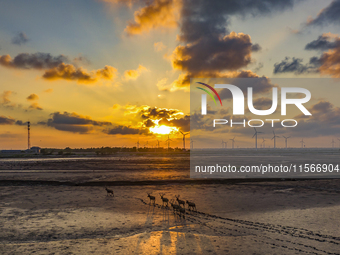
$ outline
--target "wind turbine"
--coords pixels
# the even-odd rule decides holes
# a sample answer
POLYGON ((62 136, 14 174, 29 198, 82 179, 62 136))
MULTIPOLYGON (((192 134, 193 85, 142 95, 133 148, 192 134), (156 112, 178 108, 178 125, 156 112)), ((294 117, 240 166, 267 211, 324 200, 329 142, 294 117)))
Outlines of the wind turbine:
POLYGON ((148 141, 147 141, 144 146, 144 148, 149 148, 147 147, 148 145, 148 141))
POLYGON ((228 141, 223 143, 225 144, 225 147, 223 148, 227 148, 228 141))
POLYGON ((273 135, 274 135, 272 139, 271 140, 275 139, 274 140, 274 150, 276 147, 276 137, 279 138, 279 136, 276 136, 274 131, 273 130, 273 135))
POLYGON ((287 150, 287 142, 288 138, 289 138, 291 137, 287 137, 283 136, 285 140, 285 147, 287 150))
POLYGON ((334 148, 335 141, 334 140, 333 138, 331 144, 332 142, 332 148, 334 148))
POLYGON ((180 131, 179 131, 183 136, 183 148, 185 151, 185 137, 188 133, 189 135, 189 132, 185 133, 184 133, 180 131))
POLYGON ((194 143, 194 140, 191 139, 190 144, 192 150, 194 146, 193 147, 194 143))
POLYGON ((255 138, 255 147, 257 150, 257 134, 259 133, 263 133, 261 132, 257 132, 256 128, 254 126, 255 133, 252 138, 256 137, 255 138))
POLYGON ((303 138, 300 142, 301 144, 301 148, 303 148, 305 143, 303 140, 303 138))
POLYGON ((140 146, 139 139, 136 144, 137 146, 137 152, 139 149, 139 144, 140 146))
POLYGON ((225 143, 222 139, 221 145, 222 143, 222 148, 224 148, 225 144, 225 143))
POLYGON ((234 149, 235 135, 233 139, 229 139, 232 141, 232 149, 234 149))
POLYGON ((160 142, 157 138, 157 148, 159 148, 159 144, 160 142))
POLYGON ((265 148, 265 141, 267 141, 263 138, 262 137, 263 140, 262 145, 263 143, 263 148, 265 148))
POLYGON ((166 141, 168 145, 168 150, 169 152, 170 145, 170 141, 173 141, 169 138, 169 134, 168 137, 168 139, 166 141))

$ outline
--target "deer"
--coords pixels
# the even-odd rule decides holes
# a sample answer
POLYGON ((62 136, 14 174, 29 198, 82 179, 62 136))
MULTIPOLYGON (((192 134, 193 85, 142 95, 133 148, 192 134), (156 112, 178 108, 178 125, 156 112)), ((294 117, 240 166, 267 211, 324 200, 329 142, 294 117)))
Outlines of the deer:
POLYGON ((197 211, 197 209, 195 203, 191 202, 187 200, 186 201, 187 205, 188 203, 188 209, 191 210, 191 209, 197 211))
POLYGON ((181 207, 179 205, 175 204, 174 205, 174 201, 173 198, 170 202, 171 205, 173 209, 174 214, 176 211, 179 211, 181 207))
POLYGON ((105 186, 106 193, 107 191, 107 196, 110 196, 108 195, 113 196, 114 196, 114 194, 113 190, 109 189, 106 187, 105 186))
POLYGON ((183 218, 185 218, 185 207, 183 207, 179 206, 179 214, 180 212, 179 216, 181 217, 182 214, 183 218))
POLYGON ((176 196, 175 196, 179 205, 183 205, 185 208, 185 202, 186 201, 182 200, 179 199, 180 195, 176 196))
POLYGON ((149 200, 150 198, 150 205, 153 200, 153 202, 154 206, 155 204, 155 198, 156 200, 155 196, 151 196, 151 193, 147 193, 148 195, 149 200))
POLYGON ((169 199, 164 197, 165 194, 163 193, 158 194, 160 195, 161 199, 162 199, 163 205, 163 207, 165 203, 167 208, 168 206, 169 199))

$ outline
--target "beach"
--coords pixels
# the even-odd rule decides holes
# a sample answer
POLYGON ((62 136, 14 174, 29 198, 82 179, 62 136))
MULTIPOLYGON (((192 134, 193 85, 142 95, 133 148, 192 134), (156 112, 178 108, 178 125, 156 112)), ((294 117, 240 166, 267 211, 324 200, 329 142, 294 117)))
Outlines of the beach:
MULTIPOLYGON (((115 170, 76 171, 58 170, 56 166, 49 170, 6 170, 1 171, 0 202, 0 222, 2 229, 0 236, 0 254, 192 254, 339 254, 340 240, 339 196, 340 190, 340 179, 273 181, 235 181, 227 183, 205 183, 198 180, 190 180, 188 170, 181 168, 189 163, 186 158, 170 161, 166 159, 153 159, 158 168, 158 174, 152 175, 155 167, 142 171, 144 161, 139 158, 138 167, 131 167, 132 160, 128 159, 123 163, 116 163, 131 170, 115 170), (182 218, 170 208, 162 204, 160 193, 171 200, 178 194, 181 199, 195 202, 198 211, 187 210, 182 218), (147 192, 156 197, 155 205, 151 204, 147 192), (114 196, 107 196, 106 186, 114 191, 114 196)), ((67 163, 70 168, 79 160, 73 160, 67 163)), ((20 162, 21 167, 29 168, 29 164, 20 162)))

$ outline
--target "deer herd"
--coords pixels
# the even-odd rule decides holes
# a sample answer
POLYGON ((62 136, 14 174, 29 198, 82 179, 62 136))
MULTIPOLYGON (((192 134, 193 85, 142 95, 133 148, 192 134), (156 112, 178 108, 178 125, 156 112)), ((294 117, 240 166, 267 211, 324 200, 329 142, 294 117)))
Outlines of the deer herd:
MULTIPOLYGON (((162 207, 164 207, 169 208, 169 202, 173 210, 174 214, 176 213, 181 217, 185 218, 186 208, 186 203, 188 207, 188 211, 193 211, 197 212, 196 206, 194 202, 191 202, 187 200, 185 201, 180 199, 180 195, 175 196, 176 200, 174 199, 169 200, 168 198, 164 197, 165 193, 161 193, 158 195, 160 195, 162 202, 162 207)), ((152 193, 147 193, 147 197, 149 198, 150 202, 150 206, 151 204, 156 205, 156 197, 152 195, 150 194, 152 193)), ((105 187, 106 193, 107 191, 107 196, 114 196, 114 191, 105 187)))
MULTIPOLYGON (((191 211, 197 211, 197 209, 195 203, 187 200, 185 201, 180 199, 180 195, 175 196, 176 200, 174 199, 169 200, 168 198, 164 197, 165 194, 163 193, 158 194, 160 195, 162 202, 162 207, 169 207, 169 202, 174 212, 174 213, 178 213, 180 217, 186 218, 185 217, 185 209, 187 203, 188 207, 188 210, 191 211)), ((156 205, 155 200, 156 202, 156 197, 151 195, 151 193, 147 193, 148 197, 150 201, 149 205, 153 204, 154 206, 156 205)))

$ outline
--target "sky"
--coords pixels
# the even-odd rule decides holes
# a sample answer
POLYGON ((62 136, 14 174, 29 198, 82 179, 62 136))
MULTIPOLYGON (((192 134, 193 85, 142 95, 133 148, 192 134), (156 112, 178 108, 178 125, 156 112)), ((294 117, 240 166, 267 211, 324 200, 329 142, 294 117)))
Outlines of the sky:
MULTIPOLYGON (((139 139, 141 145, 156 146, 158 139, 165 148, 169 134, 173 147, 182 145, 182 134, 190 131, 190 78, 218 77, 223 78, 253 77, 266 79, 268 86, 255 95, 259 98, 266 96, 279 78, 324 78, 328 80, 340 77, 340 0, 262 0, 257 1, 243 0, 148 0, 98 0, 48 1, 0 0, 0 149, 27 149, 27 120, 31 123, 31 146, 62 148, 134 146, 139 139)), ((335 97, 326 95, 315 97, 309 106, 323 121, 339 120, 339 106, 335 97), (331 116, 325 116, 326 112, 332 112, 331 116)), ((340 137, 334 131, 327 139, 340 137)), ((251 141, 244 140, 243 147, 251 146, 251 141)), ((340 123, 332 121, 335 129, 340 123)), ((314 94, 323 89, 321 85, 314 94)), ((186 139, 189 144, 189 134, 186 139)))

